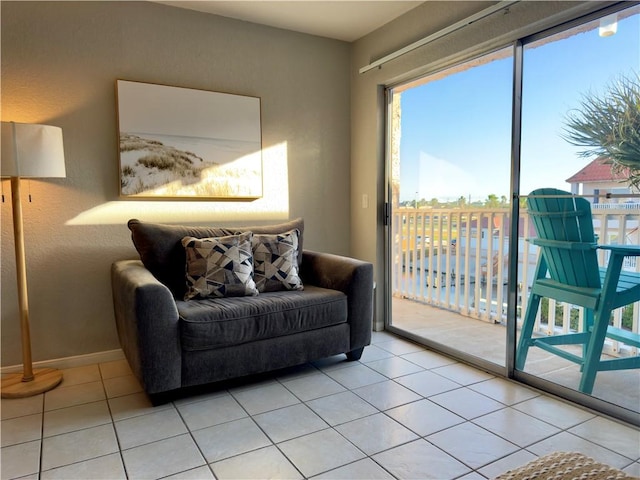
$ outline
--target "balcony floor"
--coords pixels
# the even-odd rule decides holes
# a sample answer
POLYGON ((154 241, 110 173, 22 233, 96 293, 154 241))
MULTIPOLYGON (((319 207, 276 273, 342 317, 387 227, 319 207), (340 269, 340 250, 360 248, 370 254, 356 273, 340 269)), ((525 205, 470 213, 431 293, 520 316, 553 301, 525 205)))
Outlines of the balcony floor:
MULTIPOLYGON (((426 305, 407 299, 393 298, 393 326, 419 336, 451 347, 502 366, 506 364, 506 330, 504 325, 490 323, 463 316, 457 313, 436 307, 426 305)), ((597 373, 593 396, 636 412, 640 412, 640 369, 597 373)), ((580 377, 579 369, 577 365, 537 348, 532 348, 529 353, 525 371, 564 386, 577 389, 580 377)))

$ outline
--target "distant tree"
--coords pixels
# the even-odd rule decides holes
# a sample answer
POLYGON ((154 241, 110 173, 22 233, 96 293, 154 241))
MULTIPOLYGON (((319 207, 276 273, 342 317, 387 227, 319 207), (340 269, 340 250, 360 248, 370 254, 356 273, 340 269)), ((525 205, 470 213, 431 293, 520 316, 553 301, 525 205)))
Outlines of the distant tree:
POLYGON ((587 148, 578 154, 584 157, 604 157, 611 163, 613 173, 628 175, 629 186, 640 187, 640 75, 636 73, 629 76, 622 75, 608 86, 608 90, 600 96, 591 92, 583 96, 579 108, 567 113, 565 133, 561 136, 570 143, 587 148))
POLYGON ((489 208, 495 208, 499 206, 500 204, 497 195, 493 194, 489 194, 486 200, 485 201, 485 206, 489 208))

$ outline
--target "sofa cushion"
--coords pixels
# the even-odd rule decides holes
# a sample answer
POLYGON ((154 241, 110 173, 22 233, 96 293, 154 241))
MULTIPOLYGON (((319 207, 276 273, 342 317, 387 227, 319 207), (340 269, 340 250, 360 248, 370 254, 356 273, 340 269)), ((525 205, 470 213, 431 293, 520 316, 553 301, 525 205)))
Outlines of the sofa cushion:
POLYGON ((317 329, 347 322, 347 296, 341 292, 308 285, 303 291, 267 292, 254 297, 212 298, 176 302, 180 319, 180 332, 182 349, 188 351, 212 349, 317 329))
POLYGON ((299 269, 297 260, 298 252, 298 239, 299 233, 296 229, 282 234, 253 234, 252 242, 254 269, 254 278, 258 292, 266 292, 284 290, 303 290, 303 285, 298 273, 299 269))
POLYGON ((302 259, 304 221, 299 218, 288 222, 271 225, 247 227, 207 227, 172 225, 145 222, 135 219, 129 220, 128 224, 134 245, 145 267, 160 281, 168 287, 177 299, 183 299, 186 292, 185 274, 186 254, 181 242, 183 237, 189 236, 197 238, 218 237, 232 235, 238 232, 250 231, 256 234, 270 234, 286 232, 296 228, 300 233, 299 238, 298 265, 302 259))
POLYGON ((258 292, 253 277, 252 232, 248 232, 238 235, 199 239, 192 237, 184 237, 182 241, 186 254, 186 275, 187 291, 184 298, 188 300, 198 297, 203 298, 210 296, 218 297, 256 295, 258 292))

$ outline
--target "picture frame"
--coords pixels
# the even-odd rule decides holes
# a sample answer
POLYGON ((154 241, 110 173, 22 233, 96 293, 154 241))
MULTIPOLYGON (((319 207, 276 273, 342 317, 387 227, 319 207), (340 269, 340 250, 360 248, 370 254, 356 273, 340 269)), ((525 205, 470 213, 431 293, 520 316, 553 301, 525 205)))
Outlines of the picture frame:
POLYGON ((120 196, 125 199, 214 200, 248 200, 260 198, 263 192, 262 175, 261 101, 259 97, 241 95, 116 79, 120 196))

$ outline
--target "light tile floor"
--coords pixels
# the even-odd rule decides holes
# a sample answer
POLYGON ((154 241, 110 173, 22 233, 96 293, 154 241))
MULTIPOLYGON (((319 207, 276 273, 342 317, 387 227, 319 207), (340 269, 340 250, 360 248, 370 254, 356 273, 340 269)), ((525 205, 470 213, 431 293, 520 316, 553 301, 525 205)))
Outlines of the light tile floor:
POLYGON ((488 479, 551 451, 578 451, 640 478, 640 430, 462 364, 387 333, 375 333, 360 362, 348 362, 343 355, 238 383, 153 408, 124 361, 66 369, 62 386, 41 396, 1 402, 1 479, 228 479, 232 478, 413 479, 488 479))

